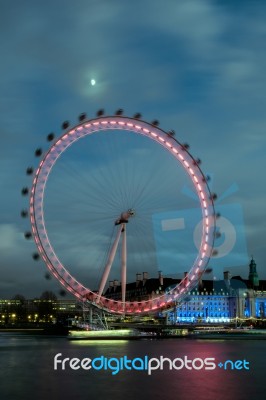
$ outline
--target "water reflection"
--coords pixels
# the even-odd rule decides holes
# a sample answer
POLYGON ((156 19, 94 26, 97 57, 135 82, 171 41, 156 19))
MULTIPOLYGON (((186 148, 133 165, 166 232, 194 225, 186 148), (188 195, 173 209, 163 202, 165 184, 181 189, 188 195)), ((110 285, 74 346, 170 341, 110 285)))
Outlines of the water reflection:
POLYGON ((264 379, 266 342, 262 340, 258 341, 220 341, 176 340, 132 341, 125 340, 117 341, 104 340, 96 341, 70 341, 65 338, 59 340, 55 338, 13 338, 0 336, 0 356, 1 398, 7 400, 12 399, 27 400, 32 397, 39 400, 56 399, 72 400, 106 398, 120 400, 164 399, 201 400, 249 400, 254 397, 254 389, 258 398, 264 398, 264 379), (187 355, 190 359, 199 358, 214 357, 217 361, 244 359, 250 361, 250 371, 244 370, 225 370, 218 368, 209 371, 201 370, 171 370, 167 367, 163 370, 156 370, 149 376, 146 371, 128 370, 121 371, 116 375, 112 375, 110 370, 93 371, 65 369, 65 371, 53 369, 54 356, 58 353, 62 353, 62 357, 77 358, 81 359, 85 357, 93 358, 101 356, 108 357, 121 357, 126 356, 131 359, 138 357, 158 357, 181 358, 187 355))

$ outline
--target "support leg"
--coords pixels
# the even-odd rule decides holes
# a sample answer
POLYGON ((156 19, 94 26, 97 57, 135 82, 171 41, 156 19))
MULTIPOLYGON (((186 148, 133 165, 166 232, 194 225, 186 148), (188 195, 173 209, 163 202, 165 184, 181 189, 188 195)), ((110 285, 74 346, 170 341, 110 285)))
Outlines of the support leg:
POLYGON ((96 300, 96 303, 99 303, 101 297, 104 290, 105 285, 107 280, 110 273, 111 268, 117 249, 123 226, 124 225, 119 225, 119 229, 118 229, 116 237, 110 252, 108 260, 106 264, 105 268, 100 284, 99 289, 98 296, 96 300))
POLYGON ((122 232, 123 230, 122 236, 123 234, 122 241, 122 245, 121 264, 121 288, 122 294, 123 312, 125 308, 126 290, 126 266, 127 258, 126 239, 126 226, 127 225, 123 224, 123 227, 122 232))

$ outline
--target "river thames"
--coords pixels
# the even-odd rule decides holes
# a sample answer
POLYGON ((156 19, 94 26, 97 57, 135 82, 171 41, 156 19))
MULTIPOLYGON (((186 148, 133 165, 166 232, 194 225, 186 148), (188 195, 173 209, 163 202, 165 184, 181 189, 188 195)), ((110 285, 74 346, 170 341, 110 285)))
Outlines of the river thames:
MULTIPOLYGON (((265 366, 266 340, 210 340, 182 339, 124 341, 70 341, 64 337, 51 337, 31 336, 9 333, 0 333, 0 385, 1 399, 6 400, 43 399, 55 400, 102 399, 106 398, 113 399, 140 400, 149 398, 153 399, 212 400, 242 400, 258 398, 265 398, 265 366), (62 354, 59 358, 93 359, 97 358, 97 365, 99 369, 71 369, 68 362, 64 365, 66 370, 62 370, 62 363, 57 364, 57 370, 54 369, 54 358, 58 353, 62 354), (115 359, 126 358, 130 360, 137 359, 135 368, 119 370, 114 368, 100 369, 101 360, 113 358, 112 367, 115 359), (154 360, 150 362, 155 369, 149 374, 147 370, 140 370, 141 362, 144 358, 149 359, 154 358, 160 360, 160 357, 171 360, 178 359, 175 364, 175 368, 170 369, 170 363, 166 359, 161 370, 154 360), (208 362, 202 367, 203 360, 215 358, 215 368, 206 369, 208 362), (193 364, 187 364, 190 369, 183 367, 183 360, 196 360, 193 364), (224 369, 225 361, 229 362, 224 369)), ((77 360, 72 365, 77 366, 77 360)))

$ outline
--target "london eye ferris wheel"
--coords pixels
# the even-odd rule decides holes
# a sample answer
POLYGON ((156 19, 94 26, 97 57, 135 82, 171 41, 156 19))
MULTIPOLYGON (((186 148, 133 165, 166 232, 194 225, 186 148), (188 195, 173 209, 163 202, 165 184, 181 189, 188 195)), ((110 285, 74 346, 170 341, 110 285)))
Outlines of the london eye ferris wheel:
MULTIPOLYGON (((50 144, 47 152, 37 149, 35 154, 40 160, 36 168, 31 167, 27 168, 27 174, 33 176, 31 187, 22 189, 22 195, 29 195, 29 210, 22 210, 22 217, 30 216, 31 232, 26 232, 26 238, 33 237, 38 250, 34 257, 41 257, 49 270, 61 285, 80 300, 89 302, 98 307, 114 313, 132 314, 156 311, 176 301, 181 301, 197 283, 206 269, 213 250, 215 235, 215 218, 214 201, 216 196, 210 192, 207 179, 200 168, 200 161, 192 156, 187 145, 182 144, 177 140, 173 131, 165 131, 158 127, 158 120, 151 123, 143 121, 140 114, 135 114, 133 118, 124 116, 121 109, 115 115, 107 116, 100 110, 95 118, 89 119, 83 113, 79 119, 79 123, 74 127, 69 127, 69 123, 63 123, 63 133, 56 139, 52 133, 47 138, 50 144), (200 242, 192 265, 186 265, 188 273, 165 294, 155 294, 141 301, 127 299, 127 283, 132 281, 137 272, 148 271, 150 276, 155 276, 162 265, 158 265, 157 251, 154 237, 153 216, 157 213, 181 208, 180 188, 187 180, 197 195, 199 210, 202 222, 200 242), (121 289, 118 300, 105 297, 107 282, 119 278, 121 289)), ((180 250, 177 244, 169 256, 180 250)), ((178 269, 172 271, 173 278, 178 269)))

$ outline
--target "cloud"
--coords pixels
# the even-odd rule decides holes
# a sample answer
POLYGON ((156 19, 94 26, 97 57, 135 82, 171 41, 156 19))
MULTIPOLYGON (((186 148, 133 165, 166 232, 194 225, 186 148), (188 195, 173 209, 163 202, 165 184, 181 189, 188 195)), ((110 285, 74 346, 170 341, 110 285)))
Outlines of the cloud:
POLYGON ((18 232, 16 226, 15 226, 11 224, 2 224, 4 225, 0 225, 0 251, 3 252, 8 252, 13 249, 17 247, 17 245, 21 243, 20 239, 19 238, 21 235, 18 236, 18 232))
MULTIPOLYGON (((28 222, 19 220, 20 209, 28 206, 27 200, 20 197, 20 187, 30 185, 32 179, 24 175, 28 165, 36 166, 38 161, 32 154, 36 147, 49 148, 44 137, 50 132, 61 133, 60 123, 69 118, 75 125, 77 114, 86 110, 89 116, 94 116, 97 109, 104 107, 109 114, 121 106, 129 116, 139 110, 148 121, 158 117, 164 129, 175 129, 178 140, 190 143, 192 154, 202 159, 204 172, 215 173, 214 190, 220 194, 235 181, 241 189, 228 200, 243 204, 249 248, 257 250, 258 268, 262 271, 265 260, 263 246, 265 210, 265 192, 263 184, 265 166, 265 92, 266 88, 265 21, 265 4, 253 5, 250 13, 250 2, 242 1, 240 8, 233 2, 197 0, 156 2, 152 1, 79 1, 77 5, 70 1, 37 3, 31 0, 25 4, 17 1, 15 8, 8 3, 2 4, 0 19, 2 58, 0 68, 0 106, 1 110, 0 155, 1 225, 0 231, 1 265, 5 272, 3 285, 12 282, 29 289, 29 281, 38 283, 43 271, 32 262, 30 254, 35 246, 24 241, 23 231, 29 228, 28 222), (23 280, 20 264, 28 274, 28 280, 23 280), (93 88, 89 83, 92 77, 98 82, 93 88)), ((121 162, 122 157, 117 156, 117 163, 121 162)))
POLYGON ((210 1, 202 1, 192 0, 181 2, 177 2, 173 0, 168 2, 168 7, 161 6, 159 13, 160 13, 160 17, 158 21, 158 27, 163 31, 184 40, 189 49, 193 48, 197 55, 207 52, 213 47, 214 42, 224 33, 226 21, 222 8, 210 1), (169 14, 169 8, 172 10, 169 14))

